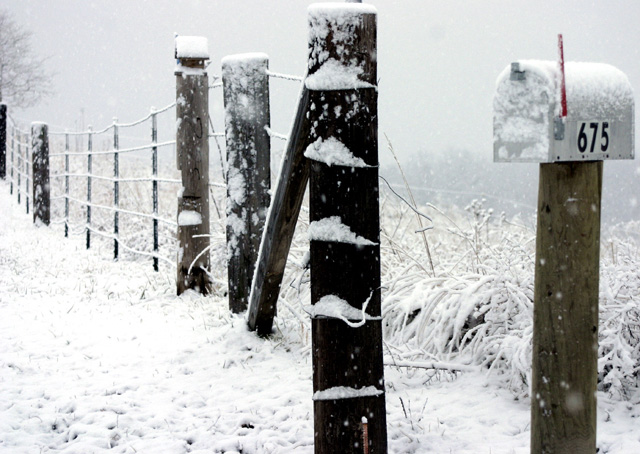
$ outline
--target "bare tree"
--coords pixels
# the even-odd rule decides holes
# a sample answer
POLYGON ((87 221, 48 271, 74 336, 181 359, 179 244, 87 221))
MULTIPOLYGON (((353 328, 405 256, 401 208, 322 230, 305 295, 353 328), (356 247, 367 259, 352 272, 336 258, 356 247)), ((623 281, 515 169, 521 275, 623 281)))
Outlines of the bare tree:
POLYGON ((16 107, 29 107, 35 105, 44 97, 51 94, 52 74, 45 70, 45 59, 41 59, 34 55, 31 45, 31 32, 26 30, 16 23, 8 12, 0 9, 0 101, 16 107))

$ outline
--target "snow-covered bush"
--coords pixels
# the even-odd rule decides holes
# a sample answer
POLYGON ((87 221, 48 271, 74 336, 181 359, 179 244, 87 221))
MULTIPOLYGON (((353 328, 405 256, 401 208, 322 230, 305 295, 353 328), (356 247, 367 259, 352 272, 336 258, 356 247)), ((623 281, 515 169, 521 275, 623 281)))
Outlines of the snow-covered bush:
MULTIPOLYGON (((506 220, 504 215, 496 217, 484 200, 475 200, 464 210, 454 207, 443 209, 428 205, 419 209, 433 219, 433 229, 426 231, 424 239, 414 212, 382 185, 381 190, 381 267, 385 349, 386 363, 436 361, 442 364, 476 367, 502 379, 516 396, 527 395, 530 383, 535 239, 535 218, 506 220)), ((600 309, 599 388, 621 398, 630 398, 639 389, 640 351, 640 225, 628 223, 603 231, 601 260, 600 309)), ((310 303, 308 263, 308 213, 303 207, 288 260, 279 303, 276 332, 298 333, 293 341, 310 346, 310 325, 304 306, 310 303)), ((225 189, 211 188, 211 270, 215 294, 224 295, 227 290, 224 213, 225 189)), ((123 214, 120 219, 120 236, 123 243, 147 253, 153 251, 150 219, 123 214)), ((151 185, 147 182, 122 183, 120 206, 126 210, 151 213, 151 185)), ((172 184, 160 184, 160 217, 170 220, 176 217, 176 187, 172 184)), ((131 178, 150 177, 149 159, 132 157, 121 162, 121 175, 131 178)), ((175 256, 175 226, 160 222, 160 254, 168 258, 175 256)), ((92 196, 94 203, 111 206, 113 197, 112 182, 94 179, 92 196)), ((93 227, 112 234, 113 213, 107 210, 94 209, 93 227)), ((85 209, 80 203, 71 203, 72 233, 84 234, 85 209)), ((94 158, 94 174, 111 175, 112 157, 94 158)), ((72 197, 82 200, 86 195, 86 179, 76 178, 71 181, 72 197)), ((71 161, 71 173, 86 173, 86 159, 76 158, 71 161)), ((160 167, 160 174, 166 178, 179 178, 177 170, 169 164, 160 167)), ((54 220, 63 218, 64 201, 58 197, 53 204, 54 220)), ((53 178, 53 197, 64 193, 64 179, 53 178)), ((110 253, 113 240, 97 237, 92 242, 110 253)), ((126 260, 150 260, 122 250, 120 255, 126 260)), ((62 173, 62 158, 52 163, 52 172, 62 173)), ((174 269, 165 262, 160 269, 171 276, 174 269)))

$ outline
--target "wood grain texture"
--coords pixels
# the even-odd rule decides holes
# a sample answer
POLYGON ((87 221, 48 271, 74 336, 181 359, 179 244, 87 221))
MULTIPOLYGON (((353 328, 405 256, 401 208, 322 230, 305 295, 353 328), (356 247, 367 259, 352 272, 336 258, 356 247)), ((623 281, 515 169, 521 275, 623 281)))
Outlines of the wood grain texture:
POLYGON ((267 129, 270 125, 268 61, 266 56, 233 61, 223 60, 222 73, 224 96, 227 163, 227 196, 226 215, 234 222, 227 222, 228 294, 230 310, 235 313, 243 312, 247 309, 252 280, 270 200, 270 138, 267 129))
POLYGON ((600 216, 603 162, 543 163, 540 167, 534 299, 534 325, 532 363, 532 410, 531 453, 596 453, 596 394, 597 379, 600 216))
POLYGON ((178 221, 183 211, 193 211, 200 214, 202 223, 195 225, 178 225, 179 250, 177 268, 177 291, 178 295, 191 288, 204 294, 209 293, 211 284, 207 272, 210 268, 210 260, 208 251, 198 257, 210 244, 208 189, 209 181, 208 114, 208 79, 205 72, 201 75, 187 75, 177 74, 177 116, 176 147, 178 159, 178 167, 181 171, 182 185, 182 194, 178 199, 178 221))

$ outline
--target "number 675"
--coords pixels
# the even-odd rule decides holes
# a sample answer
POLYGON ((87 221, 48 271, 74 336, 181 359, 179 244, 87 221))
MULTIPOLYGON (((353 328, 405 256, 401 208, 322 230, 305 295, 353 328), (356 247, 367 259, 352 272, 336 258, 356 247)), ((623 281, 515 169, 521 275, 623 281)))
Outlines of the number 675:
POLYGON ((607 152, 609 145, 609 133, 608 135, 609 123, 607 120, 602 122, 583 122, 579 123, 579 128, 577 140, 578 150, 582 153, 586 152, 588 148, 590 153, 595 152, 596 141, 599 141, 600 152, 607 152))

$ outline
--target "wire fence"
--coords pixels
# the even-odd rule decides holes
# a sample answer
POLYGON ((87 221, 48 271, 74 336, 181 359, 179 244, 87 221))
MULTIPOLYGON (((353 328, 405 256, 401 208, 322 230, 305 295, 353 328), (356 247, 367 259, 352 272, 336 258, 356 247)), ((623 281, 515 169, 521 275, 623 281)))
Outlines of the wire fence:
MULTIPOLYGON (((87 128, 79 131, 49 131, 50 163, 51 223, 62 227, 65 237, 72 235, 85 235, 86 248, 95 247, 112 251, 114 259, 151 258, 156 272, 163 266, 176 269, 177 237, 177 195, 180 191, 182 182, 176 165, 175 116, 175 101, 160 109, 151 108, 148 114, 132 122, 119 122, 115 117, 112 123, 100 129, 87 128)), ((7 174, 11 194, 16 194, 19 205, 24 202, 27 214, 30 210, 32 186, 31 151, 31 132, 8 114, 7 155, 7 174)), ((210 150, 217 149, 218 160, 212 160, 209 189, 210 201, 218 215, 211 220, 212 241, 217 241, 224 251, 225 239, 226 164, 224 158, 225 132, 216 132, 211 112, 209 118, 209 131, 210 150)), ((303 77, 269 72, 270 77, 301 82, 303 77)), ((222 83, 215 74, 208 90, 221 92, 222 83)), ((287 140, 287 135, 268 129, 268 135, 275 140, 287 140)))

